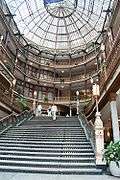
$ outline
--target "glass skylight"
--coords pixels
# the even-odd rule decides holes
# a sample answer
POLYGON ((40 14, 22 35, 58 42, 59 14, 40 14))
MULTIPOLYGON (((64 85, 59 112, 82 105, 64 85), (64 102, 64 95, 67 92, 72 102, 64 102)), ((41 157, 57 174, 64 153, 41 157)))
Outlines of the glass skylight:
POLYGON ((47 49, 56 53, 61 51, 64 52, 69 52, 74 51, 80 49, 85 49, 90 43, 95 41, 99 34, 102 29, 106 13, 103 11, 108 9, 109 4, 110 0, 6 0, 12 14, 15 14, 14 18, 16 22, 21 33, 26 38, 30 41, 32 41, 43 49, 47 49))

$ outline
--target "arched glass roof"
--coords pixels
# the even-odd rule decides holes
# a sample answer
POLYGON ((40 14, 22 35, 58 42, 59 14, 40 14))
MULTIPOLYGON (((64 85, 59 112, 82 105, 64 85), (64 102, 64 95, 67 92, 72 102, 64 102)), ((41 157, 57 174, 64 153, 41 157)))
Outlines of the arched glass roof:
POLYGON ((30 41, 32 41, 38 45, 43 49, 47 49, 56 53, 60 51, 63 52, 69 52, 82 49, 85 49, 87 45, 96 40, 99 34, 102 29, 105 17, 106 12, 105 14, 104 10, 108 9, 109 4, 110 0, 6 0, 12 14, 15 14, 14 18, 16 22, 21 33, 30 41))

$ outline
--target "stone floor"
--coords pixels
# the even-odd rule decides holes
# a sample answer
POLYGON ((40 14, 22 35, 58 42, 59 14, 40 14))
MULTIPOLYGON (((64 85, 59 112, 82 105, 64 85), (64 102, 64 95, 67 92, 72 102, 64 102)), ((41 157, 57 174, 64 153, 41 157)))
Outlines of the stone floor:
POLYGON ((94 176, 90 175, 56 175, 42 174, 38 174, 22 173, 10 173, 0 172, 0 180, 115 180, 120 179, 112 176, 106 175, 92 175, 94 176))

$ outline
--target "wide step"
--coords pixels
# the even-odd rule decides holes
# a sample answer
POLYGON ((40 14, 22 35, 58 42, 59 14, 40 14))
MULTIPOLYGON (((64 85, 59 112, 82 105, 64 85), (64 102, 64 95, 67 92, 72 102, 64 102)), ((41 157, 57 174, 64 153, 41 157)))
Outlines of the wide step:
POLYGON ((15 172, 27 172, 38 173, 61 174, 102 174, 102 169, 96 169, 94 154, 90 141, 86 137, 84 130, 80 124, 79 119, 74 117, 68 118, 60 117, 55 121, 48 117, 42 117, 36 118, 34 117, 28 121, 24 121, 20 126, 16 126, 12 128, 7 132, 3 133, 0 138, 0 171, 15 172))
POLYGON ((89 168, 81 168, 83 169, 77 168, 73 168, 75 169, 69 168, 48 168, 50 167, 46 168, 42 167, 43 168, 37 167, 28 167, 30 166, 26 167, 22 166, 23 167, 17 166, 11 166, 7 165, 1 166, 0 164, 0 170, 10 172, 27 172, 38 173, 53 174, 75 174, 82 175, 80 174, 84 175, 83 174, 95 175, 102 174, 102 173, 101 169, 91 168, 87 169, 89 168))

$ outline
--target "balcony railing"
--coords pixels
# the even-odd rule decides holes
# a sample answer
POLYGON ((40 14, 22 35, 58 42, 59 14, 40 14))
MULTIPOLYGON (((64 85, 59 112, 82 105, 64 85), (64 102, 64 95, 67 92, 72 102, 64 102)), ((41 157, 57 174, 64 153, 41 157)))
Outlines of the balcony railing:
MULTIPOLYGON (((112 79, 113 76, 117 68, 119 67, 120 63, 120 28, 119 31, 114 42, 110 52, 109 53, 106 60, 106 73, 105 71, 101 72, 100 77, 100 88, 101 98, 102 96, 104 91, 104 89, 107 94, 106 89, 112 79)), ((94 112, 95 108, 95 102, 94 99, 85 110, 85 112, 88 118, 92 116, 90 115, 93 115, 95 111, 94 112)), ((102 101, 102 99, 99 100, 102 101)), ((107 104, 107 101, 106 102, 107 104)))
POLYGON ((19 105, 16 97, 14 95, 12 98, 12 90, 8 89, 10 90, 6 90, 6 89, 2 83, 1 81, 0 84, 0 102, 1 102, 12 110, 16 111, 17 112, 21 112, 21 109, 19 105))
POLYGON ((54 67, 59 69, 66 68, 72 68, 85 64, 83 63, 87 63, 95 59, 97 55, 93 54, 95 55, 92 54, 92 56, 87 56, 89 57, 84 60, 84 59, 83 57, 81 61, 80 58, 78 58, 79 60, 76 61, 78 62, 73 62, 71 61, 70 65, 68 62, 60 61, 58 62, 60 63, 57 63, 53 64, 54 67))
POLYGON ((12 84, 12 82, 15 78, 12 74, 1 61, 0 63, 0 73, 3 77, 4 76, 5 79, 11 84, 12 84))
POLYGON ((115 40, 112 47, 111 51, 110 51, 108 56, 107 57, 106 64, 107 62, 106 68, 106 72, 105 72, 104 71, 101 73, 100 82, 100 87, 101 93, 102 93, 107 84, 110 80, 111 78, 112 80, 112 77, 116 69, 120 64, 120 27, 119 30, 115 40), (106 77, 105 74, 105 73, 106 73, 106 77))
MULTIPOLYGON (((30 72, 26 74, 24 74, 26 73, 22 71, 20 67, 17 67, 17 68, 22 74, 27 75, 25 76, 31 79, 36 80, 37 82, 39 81, 48 82, 56 84, 62 84, 66 83, 64 84, 68 83, 66 84, 78 82, 82 81, 89 80, 92 75, 92 77, 97 76, 97 75, 96 71, 92 71, 92 73, 90 73, 85 76, 85 74, 77 75, 70 78, 71 77, 65 77, 67 78, 63 77, 59 78, 55 78, 51 76, 46 75, 42 75, 41 77, 41 74, 39 78, 39 75, 37 73, 33 75, 32 72, 30 72)), ((19 78, 19 72, 18 74, 16 70, 16 75, 18 75, 17 77, 19 78)))
POLYGON ((79 75, 71 77, 72 78, 63 78, 65 77, 61 78, 57 78, 55 79, 55 83, 62 83, 60 84, 64 83, 62 84, 67 83, 71 83, 78 82, 82 81, 89 80, 92 75, 92 77, 97 76, 97 75, 96 71, 92 71, 92 73, 86 75, 84 74, 79 75))
MULTIPOLYGON (((60 69, 67 68, 65 69, 69 68, 73 68, 84 64, 84 63, 88 63, 96 58, 96 55, 94 54, 95 55, 91 54, 93 55, 89 57, 88 55, 88 58, 86 60, 82 60, 82 62, 78 57, 79 61, 78 59, 77 62, 72 62, 71 60, 71 63, 66 62, 59 60, 59 61, 58 63, 54 62, 49 59, 50 60, 41 60, 41 58, 36 59, 36 57, 32 56, 34 57, 27 56, 29 57, 25 57, 27 58, 28 58, 28 64, 30 64, 30 61, 34 67, 34 63, 39 64, 41 64, 39 65, 43 67, 41 68, 54 69, 52 68, 60 69), (33 61, 34 60, 36 61, 33 61)), ((19 55, 18 59, 24 62, 26 62, 25 58, 24 56, 24 59, 22 54, 19 54, 19 55)))
POLYGON ((14 57, 13 56, 7 46, 2 42, 0 42, 0 55, 2 55, 2 53, 6 55, 6 57, 10 59, 14 57))
MULTIPOLYGON (((46 102, 44 98, 36 98, 25 96, 24 97, 26 98, 27 102, 28 106, 29 104, 30 109, 32 108, 34 100, 35 101, 37 102, 35 103, 40 103, 48 105, 50 104, 52 105, 54 103, 59 105, 60 104, 69 105, 71 104, 76 105, 77 98, 75 97, 77 96, 71 96, 73 97, 68 96, 56 97, 53 99, 49 99, 49 97, 47 101, 46 102)), ((79 101, 80 103, 84 103, 84 105, 87 105, 91 100, 91 95, 85 96, 87 95, 80 95, 79 97, 79 101)), ((17 94, 17 92, 14 93, 17 94)))
MULTIPOLYGON (((55 97, 55 102, 58 103, 62 103, 60 102, 64 103, 62 102, 71 103, 75 103, 76 105, 76 100, 77 100, 76 96, 71 96, 73 97, 67 96, 69 97, 65 96, 67 97, 55 97)), ((91 100, 91 96, 87 96, 87 98, 85 95, 81 95, 80 97, 79 95, 79 100, 81 103, 84 102, 89 102, 91 100)))

